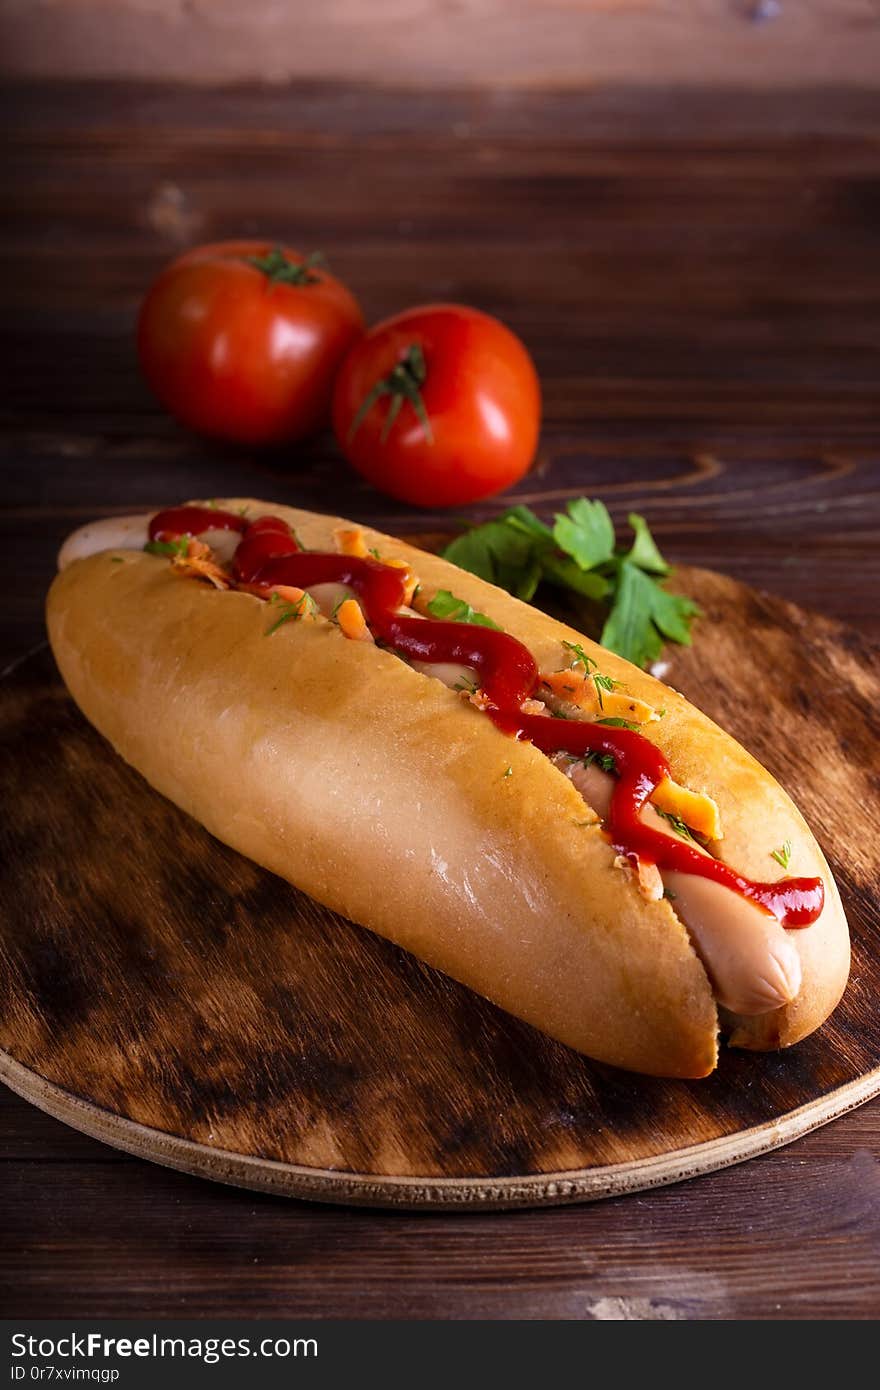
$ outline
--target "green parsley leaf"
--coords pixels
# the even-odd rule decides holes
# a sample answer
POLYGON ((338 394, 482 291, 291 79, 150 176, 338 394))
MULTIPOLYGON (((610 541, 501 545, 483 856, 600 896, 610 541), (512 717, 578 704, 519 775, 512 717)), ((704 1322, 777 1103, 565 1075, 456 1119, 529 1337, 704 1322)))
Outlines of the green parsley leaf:
POLYGON ((658 658, 666 640, 689 645, 691 624, 700 611, 691 599, 666 592, 658 582, 671 573, 643 517, 633 512, 628 519, 635 536, 629 548, 615 548, 613 523, 604 503, 583 498, 568 502, 565 514, 557 514, 552 530, 524 505, 513 506, 491 521, 468 530, 445 549, 445 558, 528 602, 543 581, 605 607, 605 620, 600 639, 603 645, 643 668, 658 658))
POLYGON ((603 726, 627 729, 634 731, 638 731, 639 727, 638 723, 618 717, 605 717, 594 721, 595 723, 603 726))
MULTIPOLYGON (((507 510, 498 520, 522 535, 531 538, 534 557, 540 566, 540 577, 564 588, 569 588, 589 599, 599 601, 604 598, 611 586, 601 574, 584 571, 575 560, 558 550, 553 531, 542 522, 528 507, 520 505, 507 510)), ((529 600, 526 594, 519 592, 517 596, 529 600)))
POLYGON ((527 506, 517 505, 505 511, 498 519, 513 529, 518 530, 549 547, 553 544, 553 530, 544 524, 527 506))
POLYGON ((783 870, 787 870, 789 866, 792 850, 791 840, 786 840, 782 846, 771 853, 771 857, 780 864, 783 870))
POLYGON ((560 549, 572 557, 582 570, 591 570, 611 559, 614 551, 614 527, 607 509, 602 502, 583 498, 567 503, 567 515, 556 514, 553 536, 560 549))
POLYGON ((695 602, 687 597, 670 593, 655 584, 652 596, 652 619, 659 631, 667 638, 679 644, 689 646, 692 642, 690 628, 693 618, 700 615, 701 610, 695 602))
POLYGON ((661 588, 653 578, 628 560, 622 560, 619 565, 619 577, 611 611, 602 631, 600 643, 639 666, 645 667, 658 658, 662 650, 664 637, 684 645, 691 644, 690 623, 699 612, 698 606, 689 598, 669 593, 661 588))
POLYGON ((653 593, 654 582, 640 570, 627 562, 623 562, 620 568, 618 584, 610 614, 603 627, 600 643, 643 668, 655 660, 662 649, 662 641, 652 621, 653 593))
POLYGON ((502 775, 502 779, 506 779, 512 776, 513 772, 512 766, 508 766, 504 773, 502 775))
POLYGON ((635 538, 632 547, 624 558, 641 569, 654 574, 665 576, 670 573, 670 568, 660 553, 652 536, 645 518, 638 514, 630 513, 627 521, 634 532, 635 538))
POLYGON ((681 818, 671 813, 661 810, 657 807, 653 806, 654 811, 668 821, 676 833, 682 838, 693 842, 695 838, 688 827, 681 818))
POLYGON ((594 763, 607 773, 616 773, 616 763, 613 755, 593 750, 584 755, 581 760, 584 766, 587 767, 594 763))
POLYGON ((550 552, 543 555, 541 562, 541 577, 560 588, 569 589, 594 602, 602 602, 613 590, 613 582, 597 571, 583 571, 574 560, 550 552))
POLYGON ((520 528, 498 520, 473 529, 455 540, 444 550, 444 558, 528 602, 533 596, 541 577, 541 564, 535 553, 535 540, 520 528))
POLYGON ((172 557, 177 556, 186 556, 191 536, 181 536, 167 541, 151 540, 145 544, 144 549, 147 553, 172 557))
POLYGON ((458 598, 449 591, 441 589, 428 603, 427 610, 434 618, 492 628, 500 631, 499 625, 486 615, 476 611, 465 601, 458 598))

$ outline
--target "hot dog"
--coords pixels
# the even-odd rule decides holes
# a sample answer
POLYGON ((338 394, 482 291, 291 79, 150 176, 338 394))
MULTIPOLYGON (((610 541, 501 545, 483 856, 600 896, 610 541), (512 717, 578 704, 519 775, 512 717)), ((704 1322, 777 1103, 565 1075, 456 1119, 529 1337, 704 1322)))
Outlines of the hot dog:
POLYGON ((226 842, 356 922, 396 942, 555 1038, 600 1061, 651 1074, 699 1078, 714 1070, 721 1030, 732 1044, 759 1050, 792 1044, 822 1024, 841 996, 849 970, 848 931, 836 886, 814 838, 783 790, 738 744, 668 687, 566 627, 441 559, 347 522, 245 498, 92 524, 65 541, 47 604, 48 633, 63 678, 86 716, 148 781, 226 842), (441 591, 461 600, 469 621, 449 622, 431 612, 441 591))

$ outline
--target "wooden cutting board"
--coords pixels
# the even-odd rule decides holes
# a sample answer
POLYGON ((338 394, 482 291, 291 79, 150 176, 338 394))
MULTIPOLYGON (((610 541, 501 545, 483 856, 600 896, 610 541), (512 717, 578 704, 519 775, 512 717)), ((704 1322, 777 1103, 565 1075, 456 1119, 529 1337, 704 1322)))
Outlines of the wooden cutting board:
POLYGON ((840 885, 855 939, 852 979, 843 1003, 822 1031, 786 1053, 759 1056, 725 1050, 717 1074, 699 1083, 646 1079, 594 1064, 521 1024, 391 945, 338 918, 225 847, 145 785, 82 719, 65 693, 46 648, 29 655, 0 681, 0 1077, 23 1097, 77 1128, 142 1157, 218 1180, 295 1196, 372 1205, 486 1208, 583 1200, 666 1183, 724 1166, 787 1142, 880 1092, 880 919, 876 898, 880 881, 880 662, 855 632, 705 570, 680 570, 677 582, 705 608, 693 650, 669 649, 668 680, 738 737, 791 790, 824 846, 840 885))

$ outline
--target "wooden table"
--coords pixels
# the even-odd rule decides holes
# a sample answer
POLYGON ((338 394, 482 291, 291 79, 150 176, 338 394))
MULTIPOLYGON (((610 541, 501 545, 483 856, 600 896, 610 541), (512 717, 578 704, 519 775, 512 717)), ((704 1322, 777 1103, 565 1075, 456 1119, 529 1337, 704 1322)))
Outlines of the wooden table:
MULTIPOLYGON (((343 470, 329 441, 260 458, 184 437, 155 407, 138 376, 130 332, 139 294, 159 265, 188 242, 253 232, 323 249, 374 318, 423 299, 463 299, 500 314, 531 344, 544 384, 546 421, 539 463, 517 494, 548 514, 568 495, 602 495, 618 518, 643 510, 672 559, 714 567, 880 634, 880 244, 877 233, 880 97, 863 92, 798 95, 415 93, 327 87, 226 91, 56 83, 7 93, 4 331, 12 412, 2 473, 4 594, 0 654, 8 661, 41 639, 40 607, 58 541, 73 525, 104 510, 128 511, 191 495, 247 493, 348 513, 388 528, 426 529, 426 520, 374 494, 343 470)), ((0 1095, 0 1299, 7 1316, 231 1314, 343 1317, 578 1318, 877 1316, 880 1311, 880 1105, 876 1102, 780 1152, 690 1184, 586 1207, 509 1215, 422 1217, 311 1207, 224 1189, 129 1159, 59 1125, 4 1091, 0 1095)))

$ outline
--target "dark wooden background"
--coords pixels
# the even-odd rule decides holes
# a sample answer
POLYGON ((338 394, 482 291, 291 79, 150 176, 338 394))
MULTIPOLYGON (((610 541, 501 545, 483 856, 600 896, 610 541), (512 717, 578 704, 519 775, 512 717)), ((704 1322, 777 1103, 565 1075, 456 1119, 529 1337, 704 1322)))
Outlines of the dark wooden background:
MULTIPOLYGON (((350 514, 389 528, 440 529, 455 517, 415 515, 383 499, 347 474, 328 441, 264 457, 211 447, 184 435, 159 413, 138 377, 130 332, 140 292, 164 260, 191 241, 253 232, 324 250, 374 318, 423 299, 462 299, 502 315, 531 345, 544 384, 546 422, 538 465, 516 492, 547 514, 568 495, 602 495, 618 518, 643 509, 671 559, 714 567, 880 634, 880 97, 856 90, 813 93, 431 93, 332 86, 215 90, 56 82, 8 87, 4 96, 3 334, 6 431, 2 467, 0 656, 9 661, 41 638, 41 603, 58 541, 72 526, 102 511, 139 509, 194 494, 248 493, 350 514)), ((876 1102, 780 1152, 688 1185, 584 1208, 486 1217, 389 1215, 304 1206, 219 1188, 118 1155, 48 1119, 4 1091, 0 1097, 0 1304, 7 1315, 161 1315, 222 1312, 257 1315, 553 1318, 877 1316, 880 1312, 880 1106, 876 1102)))

